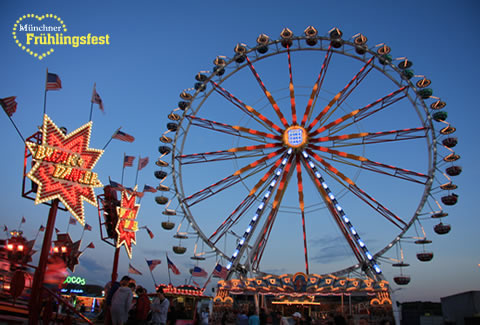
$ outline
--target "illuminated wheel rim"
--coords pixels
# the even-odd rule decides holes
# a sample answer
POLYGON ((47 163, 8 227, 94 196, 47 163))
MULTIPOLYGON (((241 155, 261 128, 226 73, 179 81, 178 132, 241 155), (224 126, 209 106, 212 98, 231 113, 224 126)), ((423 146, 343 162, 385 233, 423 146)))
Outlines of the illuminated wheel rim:
POLYGON ((233 58, 217 57, 213 71, 199 73, 195 78, 195 89, 183 91, 176 114, 182 113, 174 132, 170 165, 177 215, 184 219, 176 232, 190 232, 203 241, 231 273, 271 273, 279 259, 274 253, 283 250, 276 245, 283 242, 296 247, 299 258, 306 264, 303 270, 285 270, 286 274, 299 271, 309 273, 343 275, 361 271, 372 277, 381 276, 380 261, 389 249, 405 237, 409 228, 419 220, 419 216, 432 215, 442 208, 431 193, 439 188, 434 182, 437 159, 438 135, 434 128, 429 106, 441 101, 427 92, 420 81, 428 79, 407 73, 388 57, 390 49, 385 45, 378 49, 365 47, 366 38, 354 42, 328 37, 307 35, 263 42, 252 48, 237 44, 233 58), (351 255, 342 262, 322 262, 316 243, 333 238, 335 232, 342 241, 333 246, 344 246, 351 255), (285 241, 285 224, 292 227, 292 237, 285 241), (270 77, 271 71, 282 71, 285 77, 281 83, 276 75, 270 77), (279 230, 275 226, 282 217, 284 221, 279 230), (280 237, 271 242, 277 230, 280 237), (302 76, 308 72, 310 83, 302 76), (298 85, 309 84, 308 89, 298 85), (398 200, 403 195, 409 198, 398 200))

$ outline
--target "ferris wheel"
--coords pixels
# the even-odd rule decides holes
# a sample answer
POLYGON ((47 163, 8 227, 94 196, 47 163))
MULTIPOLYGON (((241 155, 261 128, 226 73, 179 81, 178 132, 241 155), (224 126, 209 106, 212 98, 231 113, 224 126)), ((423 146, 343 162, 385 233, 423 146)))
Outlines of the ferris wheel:
MULTIPOLYGON (((195 75, 193 87, 181 91, 179 104, 168 116, 170 121, 160 139, 158 166, 163 167, 154 174, 161 181, 157 189, 164 192, 155 198, 166 217, 161 227, 173 231, 178 243, 172 250, 178 254, 190 253, 197 262, 213 255, 224 262, 230 275, 261 274, 303 271, 309 273, 344 275, 358 272, 373 277, 381 276, 383 267, 400 267, 400 274, 393 279, 398 284, 407 284, 411 279, 401 270, 409 264, 401 246, 410 243, 419 245, 418 260, 430 261, 434 253, 427 247, 431 242, 423 225, 426 221, 448 216, 443 206, 455 205, 458 198, 451 177, 460 174, 462 168, 454 163, 460 158, 452 149, 458 141, 450 135, 456 130, 447 122, 446 103, 433 92, 430 79, 413 68, 413 61, 405 57, 393 57, 387 42, 370 46, 366 36, 359 34, 347 39, 337 27, 321 37, 314 27, 308 27, 300 37, 286 27, 275 40, 262 33, 252 48, 239 42, 230 57, 216 56, 211 70, 204 70, 195 75), (193 251, 187 251, 187 242, 195 243, 193 251), (386 254, 392 247, 395 257, 386 254)), ((451 226, 440 221, 433 229, 439 234, 448 234, 451 226)))

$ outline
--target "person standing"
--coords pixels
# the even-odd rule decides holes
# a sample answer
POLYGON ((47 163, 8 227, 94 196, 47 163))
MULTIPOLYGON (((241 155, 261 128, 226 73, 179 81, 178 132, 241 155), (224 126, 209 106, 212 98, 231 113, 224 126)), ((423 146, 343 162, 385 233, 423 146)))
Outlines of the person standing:
POLYGON ((135 312, 135 323, 140 325, 144 325, 147 324, 147 320, 148 314, 150 311, 150 301, 148 297, 146 289, 140 286, 138 286, 136 290, 137 295, 138 295, 135 312))
POLYGON ((121 285, 121 283, 126 283, 127 285, 130 281, 132 279, 128 276, 124 276, 121 280, 120 282, 116 281, 110 282, 105 286, 106 296, 104 308, 104 325, 112 325, 111 314, 111 305, 113 296, 118 289, 121 285))
POLYGON ((162 289, 161 287, 157 289, 157 296, 153 301, 151 306, 152 314, 152 324, 159 325, 165 325, 167 321, 167 316, 170 302, 166 298, 163 291, 163 287, 162 289))
POLYGON ((110 308, 111 314, 112 325, 122 325, 126 323, 128 319, 128 313, 132 305, 133 296, 133 292, 129 286, 130 278, 127 276, 123 277, 120 283, 120 286, 113 295, 110 308))

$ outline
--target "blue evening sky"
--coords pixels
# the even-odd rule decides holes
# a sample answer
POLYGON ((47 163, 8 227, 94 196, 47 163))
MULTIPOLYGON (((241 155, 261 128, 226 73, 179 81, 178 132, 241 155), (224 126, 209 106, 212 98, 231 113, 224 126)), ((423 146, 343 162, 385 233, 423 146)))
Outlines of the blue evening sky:
MULTIPOLYGON (((479 220, 475 200, 479 175, 475 162, 480 159, 475 129, 478 106, 475 84, 480 71, 476 58, 480 25, 477 18, 480 6, 476 1, 270 1, 224 1, 80 1, 4 1, 0 6, 0 24, 2 75, 0 79, 0 98, 17 95, 18 109, 12 118, 25 138, 34 133, 42 122, 45 75, 46 69, 61 76, 63 90, 47 92, 47 113, 56 123, 72 131, 88 121, 92 88, 94 81, 105 105, 105 115, 94 106, 91 148, 102 148, 117 128, 135 136, 133 144, 112 140, 95 169, 104 185, 111 178, 120 182, 123 154, 150 158, 150 164, 139 173, 138 187, 159 185, 153 174, 159 168, 152 163, 158 158, 159 138, 166 129, 167 116, 177 105, 181 90, 193 87, 197 72, 211 70, 216 56, 232 57, 235 45, 242 42, 253 48, 258 34, 265 33, 275 40, 286 26, 299 36, 311 24, 324 36, 333 26, 342 29, 346 40, 358 33, 367 35, 369 48, 383 42, 391 46, 393 58, 408 57, 414 64, 415 73, 431 78, 434 94, 447 102, 448 121, 457 128, 458 145, 454 148, 464 172, 453 181, 458 185, 459 204, 444 209, 450 214, 444 221, 453 227, 449 234, 440 237, 432 231, 438 220, 421 220, 428 237, 434 242, 427 248, 435 253, 434 259, 428 263, 419 262, 414 255, 422 248, 410 242, 402 242, 406 261, 412 265, 402 271, 413 279, 410 284, 395 292, 399 301, 427 300, 438 301, 442 297, 469 290, 480 290, 479 220), (70 47, 57 45, 53 53, 40 61, 18 47, 12 37, 12 26, 18 18, 29 13, 40 15, 52 13, 62 18, 70 35, 110 35, 110 45, 70 47)), ((152 240, 143 229, 138 232, 131 262, 122 248, 118 275, 126 274, 129 262, 144 273, 134 277, 151 291, 154 287, 144 259, 162 259, 153 273, 158 283, 168 282, 165 251, 183 273, 171 279, 177 286, 189 280, 188 271, 195 263, 191 258, 197 239, 191 238, 181 243, 189 249, 185 255, 174 255, 171 247, 179 242, 172 237, 174 230, 167 232, 159 224, 166 219, 150 192, 142 199, 138 219, 140 226, 146 225, 156 234, 152 240)), ((27 237, 33 237, 41 224, 46 225, 48 208, 21 197, 24 146, 7 116, 0 117, 0 134, 3 141, 3 157, 0 161, 3 188, 0 213, 0 222, 15 230, 23 215, 28 221, 21 227, 27 237)), ((345 245, 326 210, 313 207, 311 213, 326 217, 317 223, 307 221, 311 272, 323 273, 354 264, 353 257, 345 255, 345 245)), ((280 274, 304 271, 302 234, 298 217, 288 222, 289 213, 279 215, 264 257, 264 269, 280 274)), ((94 229, 84 234, 82 248, 92 241, 97 248, 85 251, 74 274, 86 278, 88 282, 103 285, 110 279, 113 248, 101 241, 97 210, 85 202, 86 220, 94 229)), ((412 215, 422 195, 420 188, 407 185, 395 179, 362 172, 357 182, 393 210, 412 215)), ((367 245, 375 252, 395 237, 392 225, 371 217, 371 210, 349 198, 351 194, 345 196, 345 209, 367 245)), ((384 145, 370 154, 369 159, 425 173, 428 164, 424 143, 384 145)), ((192 210, 201 226, 207 233, 217 227, 246 195, 244 187, 230 190, 200 204, 192 210)), ((244 162, 219 163, 219 167, 205 163, 185 170, 183 181, 185 193, 191 194, 221 179, 243 166, 244 162)), ((298 81, 298 111, 303 114, 304 103, 323 61, 323 52, 318 55, 292 55, 294 79, 298 81)), ((232 93, 267 115, 272 113, 247 67, 225 85, 232 93)), ((224 135, 196 128, 187 139, 184 153, 197 153, 225 149, 246 144, 224 135)), ((406 128, 419 127, 418 119, 407 105, 404 114, 399 106, 390 113, 383 113, 358 128, 371 132, 384 131, 400 126, 406 128)), ((326 79, 317 110, 345 85, 361 66, 332 59, 331 73, 326 79)), ((212 101, 199 112, 198 116, 225 123, 256 127, 255 123, 236 113, 228 102, 212 95, 212 101)), ((258 65, 258 70, 273 93, 289 87, 286 55, 258 65)), ((345 103, 344 110, 361 107, 395 89, 384 85, 381 73, 377 73, 345 103)), ((304 172, 306 205, 311 206, 321 199, 304 172)), ((283 202, 289 206, 298 207, 295 173, 283 202)), ((69 214, 59 211, 56 227, 63 231, 67 229, 69 214)), ((390 281, 400 271, 381 261, 386 279, 390 281)), ((123 183, 134 186, 135 168, 126 168, 123 183)), ((74 241, 81 236, 83 229, 79 225, 68 228, 74 241)), ((218 243, 231 255, 236 239, 232 236, 229 243, 218 243)), ((212 257, 198 264, 210 272, 216 259, 212 257)), ((241 234, 251 218, 248 213, 236 229, 241 234)), ((435 174, 440 183, 444 182, 442 166, 435 174)), ((355 175, 355 168, 345 167, 345 174, 355 175)), ((394 248, 385 255, 396 259, 394 248)), ((290 104, 287 97, 279 100, 280 104, 290 104)), ((262 176, 258 176, 246 185, 253 185, 262 176)), ((330 179, 332 190, 339 184, 330 179)), ((409 236, 416 236, 413 226, 409 236)), ((35 248, 40 248, 41 234, 35 248)), ((198 241, 197 252, 203 249, 198 241)), ((360 149, 353 154, 365 154, 360 149)))

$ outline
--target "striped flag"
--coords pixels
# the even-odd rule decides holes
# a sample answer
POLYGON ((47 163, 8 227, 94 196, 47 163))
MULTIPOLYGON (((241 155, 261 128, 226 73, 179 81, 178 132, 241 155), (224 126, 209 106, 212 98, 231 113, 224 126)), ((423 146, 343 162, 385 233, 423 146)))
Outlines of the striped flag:
POLYGON ((213 276, 221 278, 225 280, 227 278, 228 272, 227 268, 225 267, 224 267, 218 263, 217 264, 213 272, 213 276))
POLYGON ((47 71, 46 90, 58 90, 62 88, 61 80, 60 79, 58 75, 53 73, 48 73, 48 69, 47 71))
POLYGON ((168 258, 168 255, 167 257, 168 269, 172 270, 173 273, 177 275, 181 274, 180 273, 180 272, 173 262, 168 258))
POLYGON ((154 237, 154 235, 152 231, 147 227, 145 227, 145 228, 151 239, 155 238, 154 237))
POLYGON ((42 232, 45 231, 45 227, 42 225, 40 226, 38 231, 42 232))
POLYGON ((92 242, 85 248, 89 248, 94 249, 95 247, 93 242, 92 242))
POLYGON ((143 158, 141 158, 139 159, 138 170, 140 170, 144 168, 148 163, 149 162, 149 158, 147 157, 143 158))
POLYGON ((134 156, 124 156, 124 162, 123 167, 131 167, 133 166, 133 162, 135 158, 134 156))
POLYGON ((25 223, 26 221, 27 220, 23 217, 22 216, 21 223, 25 223))
POLYGON ((100 96, 96 90, 96 83, 94 83, 93 91, 92 96, 91 102, 94 103, 98 104, 101 111, 103 112, 104 110, 103 102, 100 96))
POLYGON ((115 182, 116 181, 109 180, 110 185, 113 190, 115 190, 122 191, 124 188, 124 186, 119 183, 115 182))
POLYGON ((8 97, 1 99, 0 100, 0 104, 8 116, 10 117, 16 112, 17 106, 17 102, 15 101, 16 97, 17 96, 10 96, 12 97, 8 97))
POLYGON ((129 263, 129 268, 128 273, 140 275, 142 275, 142 273, 138 270, 135 268, 129 263))
POLYGON ((118 129, 112 137, 113 138, 122 141, 128 142, 132 142, 136 139, 133 136, 123 132, 119 130, 118 129))
POLYGON ((92 226, 88 225, 90 224, 85 223, 84 229, 88 231, 92 231, 92 226))
POLYGON ((155 259, 153 260, 146 260, 148 266, 151 272, 152 271, 153 271, 156 266, 160 264, 161 264, 161 260, 155 259))
POLYGON ((154 193, 158 191, 155 188, 148 185, 144 185, 143 193, 144 192, 149 192, 154 193))
POLYGON ((191 275, 195 277, 207 277, 208 275, 208 273, 204 270, 201 268, 195 265, 191 272, 191 275))
POLYGON ((71 225, 76 225, 76 219, 75 219, 71 217, 70 216, 69 223, 71 225))

